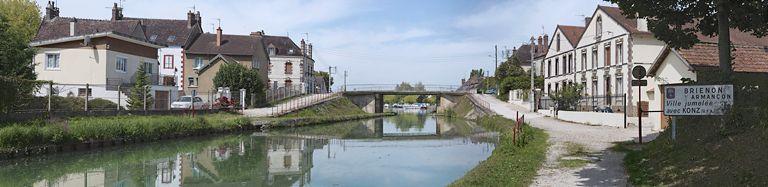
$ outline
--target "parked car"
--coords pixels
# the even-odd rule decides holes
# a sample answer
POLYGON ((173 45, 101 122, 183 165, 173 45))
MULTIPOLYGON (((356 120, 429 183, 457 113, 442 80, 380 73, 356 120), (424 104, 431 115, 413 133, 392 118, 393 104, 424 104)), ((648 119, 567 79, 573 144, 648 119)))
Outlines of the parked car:
MULTIPOLYGON (((192 104, 193 104, 191 96, 181 96, 177 101, 173 102, 172 101, 171 108, 174 109, 192 109, 192 104)), ((199 97, 194 97, 194 108, 197 109, 207 109, 208 107, 207 103, 203 102, 203 100, 199 97)))
POLYGON ((495 95, 496 93, 496 89, 492 88, 488 89, 485 91, 485 94, 491 94, 495 95))

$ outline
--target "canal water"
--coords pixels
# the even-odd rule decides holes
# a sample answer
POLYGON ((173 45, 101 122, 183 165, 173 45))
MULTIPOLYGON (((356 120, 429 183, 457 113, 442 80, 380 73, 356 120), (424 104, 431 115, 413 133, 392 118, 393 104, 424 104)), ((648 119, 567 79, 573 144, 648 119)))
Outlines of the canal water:
POLYGON ((426 115, 402 114, 397 116, 316 126, 199 138, 192 138, 110 148, 96 151, 67 153, 0 161, 0 186, 444 186, 459 178, 489 156, 498 140, 498 133, 487 131, 472 122, 426 115))

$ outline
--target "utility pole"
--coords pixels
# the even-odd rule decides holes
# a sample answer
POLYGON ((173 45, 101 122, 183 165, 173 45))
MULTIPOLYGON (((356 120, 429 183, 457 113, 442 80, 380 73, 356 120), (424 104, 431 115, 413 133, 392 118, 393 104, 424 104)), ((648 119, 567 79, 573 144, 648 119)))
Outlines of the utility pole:
POLYGON ((497 45, 494 45, 495 54, 494 56, 495 60, 494 75, 496 84, 495 87, 496 91, 496 95, 499 95, 499 86, 500 78, 495 76, 496 72, 497 72, 498 64, 498 50, 497 45))
POLYGON ((346 69, 344 72, 344 81, 343 92, 346 92, 347 86, 347 77, 348 73, 346 69))
POLYGON ((535 77, 534 75, 536 71, 535 70, 536 67, 534 63, 535 50, 534 47, 537 47, 534 44, 535 41, 533 37, 531 37, 530 42, 530 52, 531 56, 530 61, 531 67, 529 72, 530 76, 530 83, 529 100, 530 102, 531 112, 535 112, 536 111, 535 98, 535 85, 534 81, 535 77))
POLYGON ((328 74, 329 78, 326 83, 327 87, 326 88, 329 93, 330 93, 331 89, 331 82, 333 78, 333 73, 334 75, 333 71, 334 69, 338 69, 336 68, 338 67, 330 66, 328 68, 328 74))

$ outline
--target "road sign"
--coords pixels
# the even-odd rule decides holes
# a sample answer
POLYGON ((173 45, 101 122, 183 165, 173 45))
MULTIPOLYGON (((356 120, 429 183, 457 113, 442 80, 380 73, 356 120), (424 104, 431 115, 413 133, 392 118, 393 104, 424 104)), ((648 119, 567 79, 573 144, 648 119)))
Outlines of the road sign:
POLYGON ((635 66, 632 70, 632 74, 635 79, 643 79, 647 74, 646 69, 642 66, 635 66))
POLYGON ((664 94, 664 114, 668 116, 703 115, 723 115, 726 109, 733 104, 733 85, 669 85, 664 88, 665 93, 664 94))
POLYGON ((632 86, 647 86, 647 80, 632 80, 631 82, 632 86))

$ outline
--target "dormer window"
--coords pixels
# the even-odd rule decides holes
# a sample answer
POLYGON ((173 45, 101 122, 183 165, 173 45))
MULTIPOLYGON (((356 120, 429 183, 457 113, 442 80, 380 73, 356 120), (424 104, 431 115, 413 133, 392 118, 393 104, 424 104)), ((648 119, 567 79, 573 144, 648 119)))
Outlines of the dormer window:
POLYGON ((269 47, 268 50, 269 55, 272 56, 276 55, 276 48, 272 47, 269 47))
POLYGON ((603 29, 602 24, 602 20, 600 16, 598 16, 596 20, 596 37, 600 37, 602 35, 603 29))
POLYGON ((290 54, 294 54, 294 49, 289 49, 288 53, 290 54))
POLYGON ((153 35, 149 37, 151 38, 149 40, 153 42, 156 41, 156 40, 158 36, 157 35, 153 35))
POLYGON ((170 36, 167 38, 167 42, 173 42, 176 38, 176 36, 170 36))

